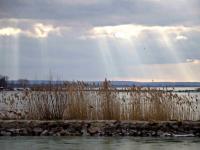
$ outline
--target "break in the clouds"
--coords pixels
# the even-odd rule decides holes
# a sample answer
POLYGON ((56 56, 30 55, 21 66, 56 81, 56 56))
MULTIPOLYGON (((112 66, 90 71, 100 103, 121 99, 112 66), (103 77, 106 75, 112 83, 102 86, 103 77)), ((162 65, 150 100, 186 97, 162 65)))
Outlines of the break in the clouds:
POLYGON ((62 0, 0 0, 0 74, 7 75, 13 79, 21 78, 38 79, 47 79, 51 73, 57 79, 76 80, 101 80, 106 77, 115 80, 160 81, 200 81, 198 74, 200 74, 200 49, 199 45, 200 41, 200 4, 199 0, 169 0, 167 1, 157 0, 62 0))
POLYGON ((60 30, 59 28, 55 28, 51 25, 44 25, 40 23, 36 23, 38 24, 33 25, 33 28, 29 30, 23 30, 19 28, 7 27, 0 29, 0 35, 3 36, 18 36, 20 34, 24 35, 28 37, 42 38, 46 38, 49 34, 49 33, 54 32, 58 34, 60 34, 60 30))

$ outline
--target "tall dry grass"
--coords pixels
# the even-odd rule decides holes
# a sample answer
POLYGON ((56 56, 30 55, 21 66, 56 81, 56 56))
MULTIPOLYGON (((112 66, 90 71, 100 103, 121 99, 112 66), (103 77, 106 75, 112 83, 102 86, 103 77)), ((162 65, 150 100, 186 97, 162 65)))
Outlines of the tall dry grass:
MULTIPOLYGON (((150 88, 134 87, 122 89, 117 89, 112 87, 109 81, 105 80, 100 87, 96 87, 93 85, 88 85, 83 82, 66 82, 65 84, 57 86, 51 85, 37 87, 31 91, 25 91, 21 96, 12 95, 6 97, 2 96, 4 101, 10 106, 15 104, 15 102, 19 102, 23 107, 16 106, 9 107, 9 112, 13 113, 17 116, 16 119, 28 119, 51 120, 58 120, 62 119, 71 120, 77 119, 78 120, 147 120, 196 120, 200 120, 198 98, 189 94, 180 96, 172 92, 167 92, 167 89, 154 89, 150 88)), ((9 114, 3 117, 9 119, 9 114)))

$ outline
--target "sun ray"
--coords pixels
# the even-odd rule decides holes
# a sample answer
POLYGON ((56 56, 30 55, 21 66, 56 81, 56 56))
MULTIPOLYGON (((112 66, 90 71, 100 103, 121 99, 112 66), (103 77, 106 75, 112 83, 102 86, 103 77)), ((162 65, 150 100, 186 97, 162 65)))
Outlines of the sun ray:
POLYGON ((20 61, 19 40, 20 40, 19 32, 20 34, 21 32, 21 30, 17 28, 18 23, 17 19, 16 21, 11 21, 10 24, 13 27, 6 27, 0 28, 0 49, 2 56, 0 57, 2 65, 7 67, 5 67, 3 68, 5 75, 11 76, 12 78, 16 79, 19 77, 20 71, 19 65, 20 61))
MULTIPOLYGON (((137 38, 131 37, 126 39, 123 41, 122 39, 121 42, 118 43, 123 44, 123 47, 127 49, 128 51, 127 50, 128 54, 127 52, 126 57, 125 59, 128 60, 135 59, 128 64, 127 65, 132 67, 133 69, 135 66, 139 66, 144 63, 143 62, 142 57, 141 59, 138 53, 138 51, 141 49, 135 45, 137 45, 136 41, 137 42, 141 41, 137 38)), ((144 71, 143 67, 139 67, 139 74, 142 76, 144 76, 145 71, 144 71)), ((126 70, 126 74, 127 78, 129 76, 134 76, 134 72, 133 74, 130 74, 129 70, 128 73, 126 70)), ((121 53, 119 52, 123 53, 123 51, 118 52, 121 53)), ((122 60, 124 61, 126 60, 122 60)), ((126 65, 125 67, 127 67, 126 65)), ((137 73, 138 75, 138 72, 137 73)))
POLYGON ((47 45, 47 39, 45 38, 39 38, 38 41, 39 41, 40 49, 40 56, 41 54, 40 58, 40 62, 43 64, 41 64, 43 72, 47 73, 48 74, 43 74, 43 76, 49 77, 50 74, 49 73, 50 69, 51 71, 49 64, 49 57, 47 45))
POLYGON ((11 47, 12 47, 12 52, 11 57, 13 58, 11 58, 13 61, 14 62, 13 67, 13 73, 17 79, 18 79, 20 75, 19 76, 20 72, 20 70, 19 66, 20 68, 19 63, 20 59, 19 44, 19 37, 16 35, 13 40, 13 43, 11 47))
POLYGON ((169 37, 170 36, 165 34, 165 33, 162 32, 160 33, 163 41, 165 45, 171 54, 171 58, 172 56, 174 60, 178 63, 177 66, 178 66, 177 68, 178 70, 176 71, 179 71, 182 75, 186 82, 187 81, 191 81, 193 77, 193 74, 191 70, 188 66, 183 63, 181 63, 181 55, 179 54, 177 54, 175 46, 174 47, 173 43, 169 37))
POLYGON ((117 76, 118 74, 117 65, 116 67, 115 61, 112 55, 108 40, 106 37, 104 37, 97 41, 101 57, 102 57, 103 62, 105 69, 106 75, 105 73, 106 77, 111 78, 113 76, 117 76))

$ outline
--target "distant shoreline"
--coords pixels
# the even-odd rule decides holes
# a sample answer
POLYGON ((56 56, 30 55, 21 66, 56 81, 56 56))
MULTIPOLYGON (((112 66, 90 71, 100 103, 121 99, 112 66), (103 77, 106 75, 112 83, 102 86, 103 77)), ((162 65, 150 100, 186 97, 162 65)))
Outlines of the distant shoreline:
MULTIPOLYGON (((113 87, 131 87, 135 86, 144 87, 198 87, 196 88, 200 87, 200 82, 145 82, 127 81, 109 81, 113 87)), ((60 80, 56 81, 46 80, 27 80, 26 82, 27 87, 30 87, 36 85, 49 85, 47 84, 57 85, 64 84, 66 82, 73 82, 75 81, 70 81, 60 80)), ((8 80, 8 86, 20 87, 21 81, 17 80, 8 80)), ((91 85, 97 86, 97 87, 105 81, 82 81, 85 83, 91 85)))

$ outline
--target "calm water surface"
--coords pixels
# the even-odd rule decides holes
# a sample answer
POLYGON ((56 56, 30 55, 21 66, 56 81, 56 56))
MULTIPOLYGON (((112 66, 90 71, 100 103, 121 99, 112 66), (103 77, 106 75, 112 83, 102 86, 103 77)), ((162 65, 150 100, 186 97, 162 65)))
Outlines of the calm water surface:
POLYGON ((0 150, 66 150, 121 150, 175 150, 199 150, 200 148, 200 138, 143 138, 123 137, 124 138, 116 137, 105 138, 101 137, 102 138, 94 137, 0 137, 0 150))

